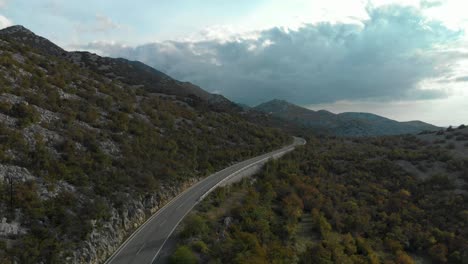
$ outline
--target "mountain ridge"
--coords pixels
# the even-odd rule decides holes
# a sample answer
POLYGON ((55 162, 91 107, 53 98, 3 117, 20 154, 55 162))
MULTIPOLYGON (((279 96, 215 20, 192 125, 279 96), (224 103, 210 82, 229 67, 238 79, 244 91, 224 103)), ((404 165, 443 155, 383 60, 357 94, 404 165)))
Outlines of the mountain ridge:
POLYGON ((289 121, 301 126, 309 128, 324 130, 331 134, 342 136, 372 136, 387 135, 412 134, 422 132, 427 130, 432 131, 439 130, 439 127, 418 120, 412 121, 400 122, 384 117, 375 114, 362 112, 347 112, 335 114, 326 110, 321 110, 315 111, 296 105, 284 100, 275 99, 258 105, 253 108, 253 109, 281 119, 289 121))
POLYGON ((100 56, 96 54, 85 51, 66 51, 51 41, 41 36, 36 35, 35 33, 21 25, 16 25, 0 30, 0 36, 28 45, 33 46, 47 56, 54 56, 71 62, 78 66, 86 68, 110 78, 115 78, 117 75, 121 81, 131 86, 141 86, 151 92, 160 93, 184 97, 191 97, 195 100, 199 100, 217 110, 224 111, 239 111, 240 108, 222 95, 209 93, 200 87, 189 82, 185 82, 179 81, 160 71, 139 61, 133 61, 122 58, 115 58, 100 56))

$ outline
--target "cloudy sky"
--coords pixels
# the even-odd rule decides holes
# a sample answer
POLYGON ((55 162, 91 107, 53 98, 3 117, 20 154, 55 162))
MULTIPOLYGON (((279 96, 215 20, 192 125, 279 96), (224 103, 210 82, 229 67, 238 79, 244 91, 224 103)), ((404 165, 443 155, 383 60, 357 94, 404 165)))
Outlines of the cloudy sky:
POLYGON ((333 0, 151 0, 128 1, 109 0, 0 0, 0 27, 16 24, 20 24, 70 50, 88 50, 102 55, 140 60, 178 79, 192 82, 211 92, 222 94, 237 102, 253 105, 275 98, 283 99, 314 109, 325 109, 335 112, 355 111, 372 112, 402 121, 418 119, 440 125, 456 125, 468 122, 468 34, 468 2, 464 0, 333 0))

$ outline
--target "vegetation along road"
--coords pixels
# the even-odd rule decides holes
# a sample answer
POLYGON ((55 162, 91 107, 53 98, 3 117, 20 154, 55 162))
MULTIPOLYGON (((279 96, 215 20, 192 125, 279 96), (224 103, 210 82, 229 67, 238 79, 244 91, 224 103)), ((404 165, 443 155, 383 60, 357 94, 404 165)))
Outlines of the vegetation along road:
POLYGON ((120 248, 107 260, 106 264, 122 264, 137 263, 141 264, 148 263, 158 263, 159 258, 165 251, 165 244, 177 226, 199 201, 205 197, 205 195, 213 190, 218 186, 232 179, 248 169, 263 163, 272 158, 276 158, 288 152, 292 151, 295 147, 307 143, 304 139, 298 138, 294 138, 294 142, 290 145, 275 151, 240 162, 211 175, 185 191, 171 201, 164 207, 156 213, 124 242, 120 248))

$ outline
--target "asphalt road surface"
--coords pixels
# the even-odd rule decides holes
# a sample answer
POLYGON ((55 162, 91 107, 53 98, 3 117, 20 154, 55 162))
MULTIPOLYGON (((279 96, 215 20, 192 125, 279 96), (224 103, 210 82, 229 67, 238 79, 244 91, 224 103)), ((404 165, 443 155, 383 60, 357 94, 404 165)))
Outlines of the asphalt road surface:
POLYGON ((197 183, 176 197, 152 216, 122 244, 120 248, 105 262, 108 264, 146 264, 166 262, 162 259, 168 257, 168 244, 167 242, 173 232, 186 215, 190 212, 197 203, 218 186, 232 177, 246 169, 264 162, 269 159, 293 150, 297 145, 304 145, 306 141, 300 138, 294 138, 294 143, 281 149, 238 163, 213 174, 197 183))

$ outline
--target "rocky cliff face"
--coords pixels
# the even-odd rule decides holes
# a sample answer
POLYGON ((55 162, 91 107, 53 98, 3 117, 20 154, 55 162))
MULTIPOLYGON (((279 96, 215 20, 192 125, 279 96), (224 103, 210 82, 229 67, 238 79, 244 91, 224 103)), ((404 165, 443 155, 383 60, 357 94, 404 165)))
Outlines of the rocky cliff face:
POLYGON ((106 259, 112 255, 126 239, 134 231, 147 220, 148 217, 155 213, 168 202, 184 190, 199 180, 197 179, 192 179, 177 187, 171 186, 164 188, 153 194, 134 200, 122 210, 120 212, 116 209, 112 209, 110 219, 98 228, 94 222, 94 227, 89 238, 84 242, 83 247, 75 251, 73 255, 66 258, 66 262, 74 264, 85 263, 95 264, 104 263, 106 259))
MULTIPOLYGON (((65 262, 74 264, 83 263, 97 264, 102 263, 124 242, 127 237, 146 221, 146 219, 155 213, 173 198, 199 180, 198 178, 193 178, 177 186, 168 185, 163 187, 151 194, 134 198, 127 194, 125 198, 129 199, 129 203, 119 210, 115 208, 111 209, 109 219, 98 224, 97 220, 92 220, 92 230, 86 240, 82 243, 81 247, 76 249, 71 256, 65 257, 65 262)), ((63 181, 57 191, 48 191, 46 186, 41 180, 36 178, 25 168, 0 164, 0 181, 5 181, 5 177, 11 177, 15 183, 23 183, 29 181, 42 182, 38 191, 43 199, 49 199, 55 196, 65 188, 74 188, 63 181)), ((21 225, 21 216, 20 212, 16 212, 16 218, 7 222, 7 217, 2 217, 0 225, 0 237, 13 237, 27 234, 29 230, 24 226, 21 225)))

